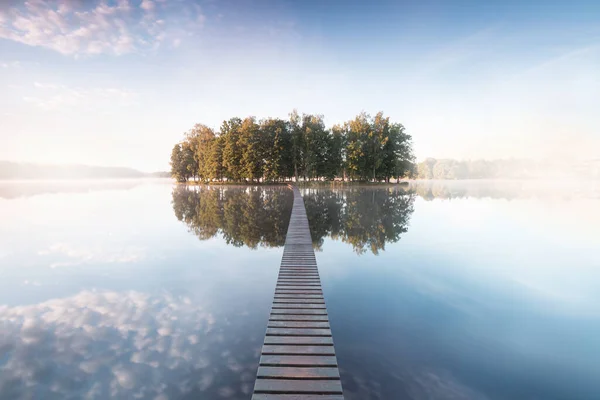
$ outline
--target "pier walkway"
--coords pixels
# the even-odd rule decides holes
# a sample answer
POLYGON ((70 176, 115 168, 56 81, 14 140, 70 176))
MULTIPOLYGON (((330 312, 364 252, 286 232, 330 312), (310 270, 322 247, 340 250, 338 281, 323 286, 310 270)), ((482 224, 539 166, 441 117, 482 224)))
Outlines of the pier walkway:
POLYGON ((323 295, 306 212, 302 196, 296 187, 292 187, 294 194, 294 202, 288 229, 273 302, 260 359, 252 400, 344 400, 335 350, 326 307, 323 295))

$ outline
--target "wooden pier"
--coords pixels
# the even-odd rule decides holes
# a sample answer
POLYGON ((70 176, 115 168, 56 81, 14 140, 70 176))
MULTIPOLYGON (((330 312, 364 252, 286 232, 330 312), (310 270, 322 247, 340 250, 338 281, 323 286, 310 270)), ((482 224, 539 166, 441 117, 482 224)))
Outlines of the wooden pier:
POLYGON ((252 400, 344 400, 331 331, 311 238, 307 216, 302 196, 296 187, 292 187, 294 194, 294 202, 273 302, 260 359, 252 400))

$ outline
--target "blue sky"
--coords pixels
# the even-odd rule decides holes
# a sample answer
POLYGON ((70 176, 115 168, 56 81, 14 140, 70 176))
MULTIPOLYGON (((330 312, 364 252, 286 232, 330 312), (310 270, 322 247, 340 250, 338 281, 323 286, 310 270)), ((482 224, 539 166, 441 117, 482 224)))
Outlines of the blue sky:
POLYGON ((144 170, 167 169, 171 146, 197 121, 218 128, 222 120, 232 116, 285 117, 292 110, 324 114, 329 125, 347 120, 363 110, 375 114, 379 109, 405 125, 413 137, 417 158, 433 157, 474 158, 530 157, 535 158, 564 157, 583 159, 600 157, 600 1, 394 1, 372 2, 344 1, 283 1, 35 0, 24 2, 8 0, 0 4, 0 159, 57 163, 77 163, 130 166, 144 170))

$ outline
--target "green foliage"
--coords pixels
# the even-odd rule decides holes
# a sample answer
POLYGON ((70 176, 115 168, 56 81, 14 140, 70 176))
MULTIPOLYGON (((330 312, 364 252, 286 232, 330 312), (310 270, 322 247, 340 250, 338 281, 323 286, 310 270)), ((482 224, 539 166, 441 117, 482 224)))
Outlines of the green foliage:
POLYGON ((177 144, 172 149, 170 165, 171 163, 171 176, 180 182, 185 182, 196 174, 197 164, 194 159, 194 154, 189 145, 177 144))
POLYGON ((201 180, 206 181, 212 178, 211 158, 212 143, 215 139, 215 134, 213 130, 205 125, 200 124, 196 124, 190 131, 186 133, 186 139, 183 143, 192 149, 194 159, 196 163, 195 173, 201 180))
POLYGON ((223 138, 223 165, 225 177, 235 181, 240 181, 242 177, 241 164, 241 147, 239 143, 240 131, 242 121, 238 118, 232 118, 228 121, 224 121, 221 127, 220 133, 223 138))
POLYGON ((240 147, 241 157, 240 163, 241 177, 251 181, 258 180, 263 174, 263 161, 266 143, 261 139, 261 132, 258 125, 255 121, 254 117, 249 117, 244 119, 240 128, 240 134, 238 142, 240 147))
POLYGON ((415 174, 411 138, 401 124, 394 123, 381 112, 372 117, 363 112, 350 121, 327 130, 322 115, 300 114, 294 109, 287 120, 268 118, 257 123, 255 117, 233 118, 223 122, 219 133, 204 125, 198 123, 186 134, 184 140, 174 148, 171 161, 173 177, 183 182, 193 176, 203 181, 226 180, 235 182, 276 181, 294 179, 303 181, 345 179, 364 181, 385 181, 415 174))

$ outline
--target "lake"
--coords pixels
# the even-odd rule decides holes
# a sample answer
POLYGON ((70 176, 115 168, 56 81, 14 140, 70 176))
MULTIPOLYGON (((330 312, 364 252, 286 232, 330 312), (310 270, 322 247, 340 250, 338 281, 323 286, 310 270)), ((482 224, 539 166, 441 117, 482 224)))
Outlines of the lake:
MULTIPOLYGON (((410 187, 370 186, 341 189, 302 189, 328 308, 346 399, 600 399, 600 183, 568 182, 412 182, 410 187)), ((283 248, 293 194, 283 187, 179 187, 166 180, 79 182, 0 182, 0 399, 250 399, 283 248)))

